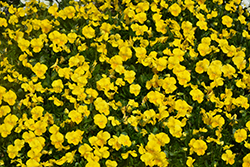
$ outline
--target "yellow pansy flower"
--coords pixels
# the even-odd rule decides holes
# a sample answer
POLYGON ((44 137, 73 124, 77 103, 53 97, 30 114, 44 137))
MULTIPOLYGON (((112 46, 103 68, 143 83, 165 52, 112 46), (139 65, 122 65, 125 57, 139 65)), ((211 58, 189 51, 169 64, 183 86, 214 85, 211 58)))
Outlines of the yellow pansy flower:
POLYGON ((228 28, 232 26, 233 19, 229 16, 226 15, 222 17, 222 24, 227 26, 228 28))
POLYGON ((121 145, 130 147, 131 145, 132 144, 128 135, 121 134, 118 139, 118 141, 121 145))
POLYGON ((124 73, 124 80, 128 82, 130 84, 132 84, 135 79, 135 77, 136 73, 132 70, 128 71, 127 69, 124 73))
POLYGON ((82 28, 82 33, 86 38, 90 39, 95 37, 95 30, 90 26, 86 26, 82 28))
POLYGON ((18 46, 23 52, 27 50, 30 44, 30 41, 23 39, 25 38, 22 38, 18 39, 17 43, 18 41, 18 46))
POLYGON ((250 153, 248 153, 245 157, 244 155, 242 167, 249 167, 250 165, 250 153))
POLYGON ((244 129, 239 129, 235 131, 234 136, 235 140, 237 143, 241 143, 243 141, 247 139, 247 131, 244 129))
POLYGON ((11 90, 10 90, 4 94, 3 95, 3 100, 9 104, 9 105, 13 106, 14 105, 17 98, 16 94, 11 90))
POLYGON ((108 121, 105 115, 101 114, 96 114, 94 117, 94 122, 99 128, 104 129, 105 128, 108 121))
POLYGON ((133 95, 138 96, 140 92, 141 86, 138 84, 131 84, 129 88, 131 94, 135 94, 133 95))
POLYGON ((54 133, 50 136, 51 144, 55 146, 55 148, 61 150, 63 147, 62 143, 64 142, 64 138, 63 134, 62 134, 59 132, 55 133, 54 133))
POLYGON ((72 121, 77 123, 77 124, 81 123, 83 118, 81 113, 80 113, 75 110, 73 110, 69 112, 68 116, 70 117, 72 121))
POLYGON ((32 70, 37 76, 38 77, 41 79, 44 79, 45 78, 44 74, 45 74, 48 68, 47 66, 38 62, 38 64, 37 62, 33 68, 32 66, 32 70))
POLYGON ((52 90, 56 93, 61 93, 64 87, 64 85, 61 79, 57 79, 59 80, 54 80, 52 83, 53 90, 52 88, 52 90))
POLYGON ((171 5, 168 10, 169 10, 169 11, 173 16, 177 17, 181 12, 181 7, 176 3, 175 3, 171 5))
POLYGON ((34 52, 37 53, 39 53, 41 50, 43 46, 43 41, 39 38, 35 38, 33 39, 32 39, 30 43, 31 43, 31 47, 32 47, 34 52))
POLYGON ((65 136, 66 140, 67 138, 68 143, 76 145, 79 145, 77 144, 82 142, 82 140, 83 137, 82 136, 84 132, 85 131, 82 131, 78 129, 75 131, 67 132, 65 136))
POLYGON ((197 89, 193 89, 190 91, 190 95, 191 95, 193 100, 195 101, 199 101, 197 102, 200 103, 203 101, 204 95, 204 94, 201 90, 197 89))
POLYGON ((0 27, 4 26, 5 27, 9 26, 8 25, 7 20, 4 18, 0 18, 0 27))
POLYGON ((113 135, 112 138, 109 139, 108 144, 111 146, 113 146, 111 147, 117 151, 121 148, 121 145, 118 141, 119 138, 117 136, 113 135))
POLYGON ((206 142, 203 142, 205 141, 199 139, 199 140, 192 139, 189 144, 190 148, 191 147, 193 151, 197 153, 198 156, 204 155, 207 148, 207 146, 206 142))
POLYGON ((116 167, 118 165, 116 161, 107 160, 105 163, 106 166, 109 167, 116 167))
POLYGON ((189 167, 193 167, 193 162, 194 164, 195 159, 191 158, 193 157, 188 156, 187 158, 188 158, 186 162, 186 165, 189 167))
POLYGON ((0 108, 0 118, 6 115, 11 112, 11 107, 10 109, 9 105, 2 105, 0 108))
POLYGON ((235 155, 237 155, 230 150, 226 150, 226 152, 222 154, 221 158, 225 161, 226 161, 226 165, 227 164, 233 165, 235 161, 234 158, 235 160, 235 155))

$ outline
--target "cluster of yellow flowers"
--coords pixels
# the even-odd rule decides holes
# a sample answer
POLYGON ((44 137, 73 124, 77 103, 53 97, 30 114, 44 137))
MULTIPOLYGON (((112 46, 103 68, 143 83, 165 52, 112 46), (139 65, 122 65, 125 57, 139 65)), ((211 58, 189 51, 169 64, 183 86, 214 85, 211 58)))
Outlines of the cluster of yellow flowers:
POLYGON ((56 3, 50 6, 35 0, 31 0, 24 5, 14 6, 0 0, 0 5, 8 10, 8 14, 0 12, 0 117, 0 143, 4 143, 0 150, 0 165, 36 166, 66 165, 96 167, 105 165, 110 167, 130 165, 137 166, 199 166, 205 162, 215 166, 228 164, 246 167, 250 166, 249 139, 250 124, 249 103, 250 77, 249 36, 250 26, 249 14, 240 4, 241 0, 231 0, 227 3, 220 0, 185 0, 181 1, 149 0, 65 1, 63 6, 56 3))

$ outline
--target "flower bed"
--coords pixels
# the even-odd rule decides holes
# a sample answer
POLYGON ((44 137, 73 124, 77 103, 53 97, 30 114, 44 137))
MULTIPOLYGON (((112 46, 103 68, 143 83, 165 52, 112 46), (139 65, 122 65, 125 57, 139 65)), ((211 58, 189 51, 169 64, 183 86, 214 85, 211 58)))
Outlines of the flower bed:
POLYGON ((250 24, 248 8, 250 2, 235 0, 228 1, 216 0, 211 1, 201 0, 167 1, 163 0, 145 1, 134 0, 94 1, 38 1, 33 0, 14 6, 0 0, 0 5, 6 11, 0 13, 0 141, 0 166, 84 166, 91 167, 106 166, 110 167, 121 166, 241 166, 246 167, 250 166, 249 139, 250 121, 249 104, 250 76, 249 72, 250 24))

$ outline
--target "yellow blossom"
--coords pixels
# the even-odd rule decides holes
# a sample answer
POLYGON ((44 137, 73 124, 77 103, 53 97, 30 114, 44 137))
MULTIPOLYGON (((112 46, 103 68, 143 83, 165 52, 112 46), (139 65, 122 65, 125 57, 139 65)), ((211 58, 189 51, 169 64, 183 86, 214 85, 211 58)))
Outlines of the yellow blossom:
POLYGON ((200 20, 195 24, 202 30, 208 31, 206 30, 208 29, 207 22, 206 21, 200 20))
POLYGON ((36 63, 34 67, 33 66, 32 70, 37 76, 38 77, 41 79, 44 79, 45 78, 44 74, 45 74, 48 68, 47 66, 38 62, 39 63, 36 63))
POLYGON ((0 108, 0 118, 6 115, 11 112, 11 107, 10 109, 9 105, 2 105, 0 108))
POLYGON ((198 50, 201 56, 204 56, 209 54, 212 50, 208 44, 204 43, 200 43, 198 46, 198 50))
POLYGON ((62 143, 64 142, 64 137, 60 132, 56 132, 58 133, 55 133, 50 136, 51 144, 55 146, 55 148, 61 150, 63 147, 62 143))
POLYGON ((204 155, 207 148, 207 146, 206 142, 205 142, 202 140, 198 140, 192 139, 189 144, 189 145, 191 148, 190 152, 191 150, 192 152, 192 150, 197 153, 198 156, 204 155))
POLYGON ((193 157, 188 156, 187 158, 188 158, 186 162, 186 165, 189 167, 193 167, 193 162, 194 164, 195 159, 191 158, 193 157))
POLYGON ((245 157, 244 155, 242 167, 249 167, 250 165, 250 153, 248 153, 245 157))
POLYGON ((57 79, 59 80, 54 80, 52 83, 53 91, 56 93, 61 93, 64 87, 63 83, 61 79, 57 79))
POLYGON ((201 90, 197 89, 193 89, 190 91, 190 95, 191 95, 193 100, 195 101, 199 101, 197 102, 200 103, 203 101, 204 95, 204 94, 201 90))
POLYGON ((85 143, 78 148, 78 149, 82 157, 83 155, 85 159, 88 159, 89 156, 91 156, 91 151, 94 149, 92 148, 87 144, 85 143))
POLYGON ((28 159, 26 162, 26 166, 29 167, 39 167, 40 166, 39 162, 38 162, 34 159, 28 159))
POLYGON ((100 148, 98 147, 94 147, 95 149, 94 150, 94 154, 101 159, 104 158, 108 158, 110 154, 111 153, 107 150, 110 148, 105 146, 100 148))
POLYGON ((41 21, 41 26, 42 32, 46 34, 50 32, 53 26, 52 26, 51 22, 47 19, 41 21))
POLYGON ((178 81, 179 81, 179 84, 185 86, 191 79, 191 75, 189 71, 185 70, 177 73, 176 73, 178 81))
POLYGON ((167 33, 167 29, 166 28, 167 25, 163 20, 159 19, 161 20, 157 21, 155 25, 156 25, 156 30, 157 32, 161 32, 162 34, 166 34, 167 33))
POLYGON ((174 118, 175 117, 170 116, 172 117, 169 117, 168 122, 167 121, 166 125, 169 129, 171 135, 175 137, 180 138, 182 135, 182 128, 183 124, 179 120, 174 118))
POLYGON ((15 158, 18 154, 18 148, 16 146, 10 145, 7 147, 7 151, 8 155, 11 159, 15 158))
POLYGON ((234 158, 235 160, 235 155, 237 155, 230 150, 226 150, 226 152, 222 154, 221 158, 225 161, 226 161, 226 164, 230 163, 228 164, 233 165, 235 161, 234 158))
POLYGON ((33 138, 33 140, 29 143, 28 143, 31 148, 36 154, 42 151, 42 150, 45 145, 45 139, 42 137, 37 137, 33 138))
POLYGON ((109 167, 116 167, 118 165, 116 161, 107 160, 105 163, 106 166, 109 167))
POLYGON ((234 64, 236 65, 239 70, 242 70, 246 68, 246 61, 243 56, 236 56, 238 57, 233 57, 233 59, 232 59, 234 64))
POLYGON ((82 114, 76 111, 77 110, 73 110, 69 112, 69 116, 73 122, 76 122, 77 124, 81 123, 83 118, 82 119, 82 114))
POLYGON ((148 138, 149 141, 152 141, 156 143, 161 146, 164 146, 170 142, 170 138, 169 137, 166 133, 161 132, 157 134, 156 135, 152 134, 149 135, 148 138))
POLYGON ((165 91, 165 93, 169 94, 174 92, 177 88, 175 84, 176 84, 176 79, 173 77, 166 77, 163 81, 161 87, 162 85, 162 87, 165 91))
POLYGON ((56 19, 58 14, 57 13, 58 7, 56 3, 53 4, 53 5, 49 7, 48 12, 53 15, 55 16, 56 19))
POLYGON ((13 25, 17 23, 18 23, 18 17, 15 15, 11 15, 8 21, 9 24, 13 24, 13 25))
POLYGON ((25 141, 25 142, 29 143, 33 141, 33 139, 36 137, 35 134, 31 131, 27 132, 24 132, 22 136, 22 137, 25 141))
POLYGON ((204 59, 196 63, 196 66, 195 71, 200 74, 207 71, 208 68, 210 63, 207 59, 204 59))
POLYGON ((250 122, 249 120, 246 124, 246 126, 250 132, 250 122))
POLYGON ((81 144, 82 140, 83 137, 82 136, 84 132, 85 131, 82 131, 78 129, 79 130, 68 132, 66 133, 65 138, 67 139, 68 143, 76 145, 80 142, 81 144))
POLYGON ((117 78, 117 81, 116 79, 115 84, 121 87, 121 86, 125 86, 125 83, 122 78, 117 78))
POLYGON ((75 16, 75 12, 76 12, 74 7, 72 6, 68 6, 64 8, 64 11, 68 18, 71 19, 75 16))
POLYGON ((31 109, 33 110, 30 111, 32 115, 32 117, 34 120, 38 120, 39 117, 40 119, 43 115, 43 112, 44 110, 42 106, 37 106, 31 109))
POLYGON ((18 46, 23 52, 27 50, 30 44, 30 41, 26 40, 23 38, 19 39, 18 39, 17 43, 18 41, 18 46))
POLYGON ((215 61, 212 61, 208 68, 207 73, 209 75, 209 79, 212 80, 214 80, 221 77, 222 72, 221 67, 222 69, 222 65, 221 61, 217 60, 213 60, 215 61))
POLYGON ((213 117, 212 116, 211 122, 213 123, 211 124, 213 128, 217 127, 218 126, 220 128, 224 125, 225 121, 223 117, 221 115, 217 115, 213 117))
POLYGON ((109 138, 110 138, 110 134, 106 131, 102 132, 104 131, 102 129, 101 132, 100 130, 96 136, 94 136, 90 137, 89 140, 89 141, 91 145, 103 147, 106 143, 109 138))
POLYGON ((145 34, 143 33, 148 31, 148 27, 145 25, 141 26, 136 23, 131 25, 131 29, 135 32, 136 36, 144 35, 145 34))
POLYGON ((13 106, 14 105, 17 98, 16 94, 14 94, 16 93, 11 90, 10 90, 4 94, 3 95, 3 100, 9 104, 9 105, 13 106))
POLYGON ((127 159, 129 155, 129 154, 133 156, 133 157, 137 157, 136 151, 134 149, 133 151, 129 151, 125 153, 122 153, 121 155, 123 159, 127 159))
POLYGON ((119 51, 119 56, 122 57, 123 61, 126 61, 132 57, 132 53, 131 49, 127 46, 122 46, 119 51))
POLYGON ((141 24, 143 24, 147 19, 147 14, 143 12, 136 14, 134 18, 136 19, 134 20, 136 20, 141 24))
POLYGON ((94 117, 94 122, 97 126, 98 125, 99 128, 104 129, 105 128, 108 121, 105 115, 101 114, 96 114, 94 117))
POLYGON ((39 120, 40 121, 37 121, 34 125, 34 133, 38 136, 40 136, 47 131, 47 122, 39 120))
POLYGON ((110 111, 109 110, 109 104, 104 100, 100 97, 98 97, 94 102, 94 103, 96 110, 98 110, 101 114, 104 113, 105 115, 109 115, 110 111))
POLYGON ((167 65, 167 61, 166 58, 162 58, 162 57, 158 59, 153 63, 155 68, 156 68, 157 71, 164 71, 162 70, 166 69, 167 65))
POLYGON ((111 147, 112 145, 112 148, 118 151, 121 147, 121 145, 118 141, 119 138, 117 136, 113 135, 112 138, 109 139, 108 143, 111 147))
POLYGON ((168 8, 170 9, 168 9, 171 14, 176 17, 181 13, 181 7, 176 3, 175 3, 168 8))
POLYGON ((78 107, 77 110, 77 111, 87 117, 90 115, 90 111, 88 109, 87 105, 83 106, 82 105, 78 107))
POLYGON ((235 140, 237 143, 241 143, 243 141, 247 139, 247 131, 244 129, 239 129, 235 131, 234 136, 235 140))
POLYGON ((122 66, 123 62, 123 60, 121 56, 116 55, 112 57, 109 62, 111 64, 111 68, 117 70, 115 71, 119 72, 118 68, 119 70, 118 66, 122 66))
POLYGON ((7 27, 8 26, 7 21, 5 18, 0 18, 0 27, 5 26, 3 27, 7 27))
POLYGON ((235 69, 232 65, 228 64, 225 65, 224 64, 222 68, 221 69, 221 70, 223 73, 224 77, 228 77, 230 79, 233 77, 231 76, 235 77, 238 75, 234 73, 237 71, 235 69))
POLYGON ((118 139, 118 141, 121 145, 130 147, 131 145, 132 144, 128 135, 121 134, 118 139))
POLYGON ((147 96, 149 100, 149 102, 150 102, 156 105, 161 105, 163 102, 165 96, 163 95, 165 94, 162 94, 157 91, 150 91, 147 95, 147 96))
POLYGON ((53 95, 51 96, 53 97, 49 97, 48 100, 53 100, 54 104, 57 106, 63 106, 64 102, 63 104, 63 101, 61 101, 53 95))
POLYGON ((90 26, 86 26, 82 28, 82 33, 86 38, 90 39, 95 37, 95 30, 90 26))
POLYGON ((32 39, 30 43, 32 48, 34 49, 32 50, 36 53, 40 52, 43 46, 43 41, 39 38, 35 38, 33 39, 32 39))
POLYGON ((124 74, 124 80, 131 84, 132 84, 135 78, 136 73, 132 70, 128 71, 125 71, 124 74))
POLYGON ((109 116, 108 119, 108 120, 112 120, 111 121, 112 126, 116 126, 122 124, 118 121, 120 120, 115 119, 113 116, 109 116))
POLYGON ((141 86, 138 84, 131 84, 129 88, 130 89, 130 93, 136 95, 134 96, 138 96, 140 92, 141 86))
POLYGON ((227 26, 228 28, 232 26, 233 19, 227 15, 226 15, 222 17, 222 24, 227 26))
POLYGON ((186 115, 188 110, 191 109, 191 105, 190 107, 186 102, 186 101, 179 99, 176 101, 175 102, 174 108, 178 111, 178 112, 176 116, 178 118, 187 116, 186 115))

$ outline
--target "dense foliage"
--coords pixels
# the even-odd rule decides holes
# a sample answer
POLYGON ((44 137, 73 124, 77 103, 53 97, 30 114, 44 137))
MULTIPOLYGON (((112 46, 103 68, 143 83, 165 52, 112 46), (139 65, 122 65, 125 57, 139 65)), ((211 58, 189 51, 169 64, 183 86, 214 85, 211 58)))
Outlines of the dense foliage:
POLYGON ((40 1, 30 0, 16 5, 0 1, 1 11, 0 16, 0 166, 84 166, 91 167, 106 166, 110 167, 121 166, 236 166, 250 167, 250 162, 250 131, 249 93, 250 87, 250 40, 250 22, 248 8, 250 2, 235 0, 226 1, 218 0, 147 0, 67 1, 40 1))

